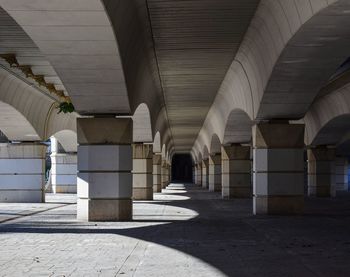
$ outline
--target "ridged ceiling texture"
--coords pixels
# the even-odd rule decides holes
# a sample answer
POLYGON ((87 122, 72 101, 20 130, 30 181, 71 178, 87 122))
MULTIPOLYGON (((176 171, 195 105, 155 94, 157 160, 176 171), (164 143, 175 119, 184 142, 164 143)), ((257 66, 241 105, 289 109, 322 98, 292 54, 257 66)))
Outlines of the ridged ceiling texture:
POLYGON ((253 0, 148 0, 148 6, 154 41, 154 45, 170 123, 176 151, 189 151, 194 142, 223 79, 239 47, 259 1, 253 0))

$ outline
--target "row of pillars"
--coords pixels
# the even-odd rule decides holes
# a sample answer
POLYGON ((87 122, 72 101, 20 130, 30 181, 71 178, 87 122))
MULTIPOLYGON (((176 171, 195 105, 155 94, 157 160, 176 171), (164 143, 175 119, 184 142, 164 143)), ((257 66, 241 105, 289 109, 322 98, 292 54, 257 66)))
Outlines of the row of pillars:
MULTIPOLYGON (((78 206, 78 220, 130 220, 132 216, 132 199, 152 200, 154 192, 159 192, 169 184, 171 167, 160 153, 153 153, 152 144, 132 144, 132 120, 125 118, 79 118, 77 122, 78 144, 78 154, 52 153, 53 166, 52 173, 53 190, 57 192, 72 192, 74 184, 67 180, 78 170, 77 186, 78 206)), ((223 198, 240 197, 253 197, 253 209, 255 214, 267 214, 299 213, 303 212, 304 194, 304 125, 280 123, 260 124, 253 127, 253 147, 238 144, 222 147, 221 154, 216 154, 196 165, 195 182, 212 191, 222 190, 223 198)), ((46 145, 32 143, 0 144, 0 202, 42 202, 45 196, 43 186, 46 145)), ((335 153, 334 148, 321 147, 308 150, 309 172, 309 194, 320 196, 334 195, 336 187, 344 189, 347 183, 347 161, 334 163, 335 153)))
POLYGON ((153 155, 152 145, 140 143, 138 144, 132 144, 132 120, 127 118, 118 119, 114 118, 78 118, 77 123, 78 145, 78 199, 77 216, 79 220, 90 221, 108 220, 113 221, 132 219, 132 199, 139 200, 149 200, 153 199, 153 191, 159 192, 161 188, 167 187, 169 181, 170 167, 168 162, 162 159, 161 153, 153 155))
MULTIPOLYGON (((132 120, 126 118, 122 119, 108 118, 78 119, 78 153, 63 153, 58 144, 57 140, 53 139, 51 143, 51 191, 55 193, 77 193, 78 201, 77 215, 80 220, 130 220, 132 216, 132 199, 139 200, 153 200, 153 192, 159 192, 169 184, 171 167, 168 161, 163 158, 161 153, 153 153, 152 144, 146 144, 140 143, 132 144, 132 120)), ((45 163, 47 148, 45 144, 34 142, 27 142, 23 143, 0 143, 0 202, 45 202, 45 163)))
MULTIPOLYGON (((195 183, 212 191, 221 191, 223 199, 253 197, 253 214, 299 214, 303 212, 304 202, 305 169, 304 154, 304 125, 298 124, 276 124, 260 124, 253 127, 253 145, 251 146, 237 144, 221 147, 221 153, 215 153, 195 165, 195 183)), ((336 158, 335 148, 324 147, 311 148, 307 150, 308 160, 308 196, 335 196, 336 190, 348 190, 348 163, 347 158, 336 158)))
POLYGON ((25 202, 32 203, 45 202, 45 191, 48 190, 57 193, 77 193, 77 153, 63 153, 58 151, 57 142, 54 138, 51 145, 51 176, 46 186, 45 182, 46 166, 46 157, 47 145, 36 142, 0 143, 0 202, 6 202, 21 203, 25 202))

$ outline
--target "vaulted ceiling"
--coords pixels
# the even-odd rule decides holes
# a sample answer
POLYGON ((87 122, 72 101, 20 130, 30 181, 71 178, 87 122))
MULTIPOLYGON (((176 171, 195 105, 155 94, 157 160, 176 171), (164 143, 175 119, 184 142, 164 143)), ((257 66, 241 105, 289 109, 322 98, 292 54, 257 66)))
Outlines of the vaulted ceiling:
MULTIPOLYGON (((67 90, 79 112, 90 114, 99 113, 128 112, 129 108, 128 99, 125 98, 125 87, 122 69, 129 60, 119 61, 119 55, 116 43, 121 43, 120 32, 116 28, 115 23, 132 30, 128 10, 124 13, 117 9, 129 9, 131 5, 121 5, 127 3, 105 1, 110 23, 101 0, 77 1, 68 6, 67 1, 55 1, 51 2, 41 1, 34 3, 21 0, 12 1, 0 0, 1 4, 10 15, 0 9, 0 19, 3 24, 0 28, 1 45, 0 53, 15 53, 21 64, 30 64, 37 75, 41 74, 58 88, 67 90), (113 16, 122 17, 126 17, 117 22, 113 16), (110 30, 114 26, 114 33, 110 30)), ((148 36, 145 47, 153 49, 156 68, 164 98, 166 113, 176 152, 190 152, 195 140, 226 73, 233 60, 260 0, 133 0, 132 4, 146 12, 147 16, 135 15, 140 23, 147 27, 148 34, 122 32, 122 38, 126 34, 131 38, 125 42, 137 41, 137 36, 148 36)))
POLYGON ((152 29, 155 51, 169 119, 169 123, 172 131, 176 151, 189 151, 194 142, 223 79, 238 49, 258 4, 259 0, 148 0, 149 17, 152 29))

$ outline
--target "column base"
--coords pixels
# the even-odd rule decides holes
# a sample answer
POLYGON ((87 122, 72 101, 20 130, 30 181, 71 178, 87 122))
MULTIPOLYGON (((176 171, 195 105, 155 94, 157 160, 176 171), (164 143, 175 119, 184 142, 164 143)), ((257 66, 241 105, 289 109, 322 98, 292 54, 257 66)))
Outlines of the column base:
POLYGON ((45 202, 45 198, 43 192, 40 190, 35 191, 31 190, 4 190, 0 189, 0 203, 43 203, 45 202))
POLYGON ((59 193, 70 193, 74 194, 77 193, 77 185, 53 185, 52 188, 52 190, 54 194, 59 193))
POLYGON ((77 219, 83 221, 128 221, 132 220, 132 199, 78 199, 77 208, 77 219))
POLYGON ((133 199, 136 200, 153 200, 153 187, 151 188, 133 188, 133 199))
POLYGON ((162 189, 161 186, 161 184, 155 184, 157 185, 153 185, 153 192, 156 193, 160 193, 162 189))
POLYGON ((253 196, 253 214, 256 215, 262 214, 279 215, 285 215, 302 214, 304 211, 304 196, 253 196))

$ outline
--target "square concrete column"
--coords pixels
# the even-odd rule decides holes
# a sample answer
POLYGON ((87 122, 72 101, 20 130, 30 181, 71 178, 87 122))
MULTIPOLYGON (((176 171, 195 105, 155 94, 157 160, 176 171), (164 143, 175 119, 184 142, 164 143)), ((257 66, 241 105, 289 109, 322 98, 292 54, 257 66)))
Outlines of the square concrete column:
POLYGON ((254 214, 299 214, 303 212, 304 202, 304 143, 304 124, 275 123, 261 124, 253 126, 253 210, 254 214))
POLYGON ((196 167, 197 177, 196 182, 195 184, 199 186, 202 186, 202 164, 200 161, 197 165, 196 163, 196 167))
POLYGON ((51 159, 51 177, 52 189, 53 193, 77 193, 77 153, 58 153, 54 152, 50 155, 51 159))
POLYGON ((77 118, 78 152, 78 195, 77 216, 79 220, 90 221, 107 221, 132 220, 132 151, 131 147, 132 137, 132 119, 126 118, 117 119, 115 118, 77 118))
POLYGON ((162 158, 161 154, 154 154, 153 157, 153 191, 154 193, 158 193, 161 192, 162 188, 161 181, 161 164, 162 158))
POLYGON ((46 145, 38 143, 0 143, 0 202, 25 203, 38 203, 45 202, 45 167, 46 145))
POLYGON ((248 198, 252 197, 252 192, 251 171, 252 167, 251 154, 251 146, 243 146, 236 144, 237 145, 223 146, 222 147, 222 196, 224 199, 237 198, 248 198))
POLYGON ((198 183, 198 173, 197 164, 194 164, 193 169, 194 173, 194 177, 193 182, 196 186, 198 183))
POLYGON ((209 191, 221 191, 221 154, 219 153, 212 155, 209 156, 209 191))
POLYGON ((335 175, 336 183, 336 190, 339 191, 348 191, 348 159, 345 157, 337 157, 335 163, 336 161, 336 177, 335 175))
POLYGON ((51 188, 53 193, 77 193, 77 153, 65 153, 61 146, 59 148, 59 141, 54 137, 50 137, 51 145, 51 156, 50 154, 51 162, 51 188))
POLYGON ((172 177, 172 167, 170 161, 168 164, 168 185, 171 181, 172 177))
POLYGON ((193 164, 192 167, 192 183, 195 184, 196 184, 197 175, 196 164, 193 164))
POLYGON ((202 187, 204 188, 208 188, 209 186, 209 161, 208 159, 204 159, 203 161, 202 159, 202 187))
POLYGON ((153 200, 153 147, 149 144, 138 143, 133 145, 133 200, 153 200))
POLYGON ((167 187, 168 183, 168 172, 167 163, 164 159, 162 160, 161 175, 162 187, 163 189, 167 187))
POLYGON ((336 171, 335 162, 335 148, 320 147, 316 147, 318 148, 308 149, 308 196, 327 197, 334 197, 336 193, 336 180, 335 175, 336 171))

